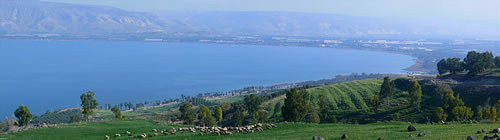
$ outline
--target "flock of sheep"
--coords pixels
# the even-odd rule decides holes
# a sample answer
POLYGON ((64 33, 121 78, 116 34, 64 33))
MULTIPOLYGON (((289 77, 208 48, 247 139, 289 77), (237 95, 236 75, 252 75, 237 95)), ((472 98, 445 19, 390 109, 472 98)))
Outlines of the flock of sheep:
MULTIPOLYGON (((133 136, 131 132, 127 131, 123 134, 125 134, 130 138, 148 138, 158 136, 162 134, 163 135, 175 135, 177 132, 177 130, 182 133, 186 132, 190 132, 194 134, 198 132, 199 135, 211 134, 218 135, 231 135, 234 133, 232 132, 239 133, 253 133, 256 131, 263 131, 265 127, 266 129, 270 129, 277 126, 274 124, 266 124, 264 127, 264 124, 260 123, 256 124, 242 127, 201 127, 199 126, 187 128, 173 128, 169 130, 165 129, 165 130, 160 131, 157 129, 152 129, 152 134, 149 134, 143 133, 139 135, 135 136, 133 136)), ((121 133, 118 133, 113 136, 117 137, 121 137, 121 133)), ((106 135, 105 138, 110 140, 110 136, 106 135)))

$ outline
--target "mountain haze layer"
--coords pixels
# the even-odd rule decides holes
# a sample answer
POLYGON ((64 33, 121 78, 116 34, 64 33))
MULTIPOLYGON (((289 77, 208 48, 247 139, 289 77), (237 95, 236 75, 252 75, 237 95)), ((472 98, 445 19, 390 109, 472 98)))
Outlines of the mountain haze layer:
POLYGON ((223 36, 246 35, 273 36, 335 37, 354 37, 399 38, 494 38, 500 36, 500 27, 483 24, 476 24, 441 21, 399 21, 330 14, 286 12, 177 12, 156 13, 132 12, 110 7, 100 6, 67 4, 63 3, 46 2, 34 0, 0 0, 0 34, 56 34, 74 36, 105 36, 114 35, 131 36, 139 34, 149 34, 153 33, 157 36, 180 36, 186 35, 193 36, 223 36))
POLYGON ((130 12, 115 8, 109 7, 98 6, 78 5, 58 3, 44 2, 33 0, 23 0, 19 1, 11 0, 0 0, 0 29, 10 33, 47 33, 60 34, 83 35, 100 35, 124 33, 129 34, 143 32, 167 32, 166 28, 171 22, 147 13, 130 12))

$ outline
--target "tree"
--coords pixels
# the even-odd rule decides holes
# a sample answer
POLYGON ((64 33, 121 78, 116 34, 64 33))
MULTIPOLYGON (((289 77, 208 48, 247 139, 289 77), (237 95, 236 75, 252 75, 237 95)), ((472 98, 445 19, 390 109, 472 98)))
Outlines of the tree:
POLYGON ((231 108, 231 104, 227 102, 224 102, 222 106, 221 106, 223 111, 226 111, 230 109, 231 108))
POLYGON ((446 59, 441 59, 437 64, 437 66, 439 74, 444 74, 448 72, 449 72, 448 65, 446 59))
POLYGON ((381 88, 379 94, 379 95, 385 98, 385 97, 389 97, 393 95, 395 88, 395 86, 394 81, 393 81, 388 77, 384 77, 384 81, 382 85, 381 84, 381 88))
POLYGON ((28 125, 32 118, 32 115, 29 110, 27 106, 22 106, 21 104, 18 108, 14 113, 15 116, 18 120, 18 124, 19 126, 23 126, 28 125))
POLYGON ((455 118, 455 120, 460 121, 471 119, 474 113, 470 107, 462 106, 457 106, 453 108, 452 112, 455 118))
POLYGON ((235 112, 234 112, 231 121, 232 119, 232 124, 235 126, 242 126, 244 119, 243 109, 241 107, 237 107, 235 112))
POLYGON ((497 120, 497 110, 495 106, 494 106, 492 107, 491 108, 491 114, 489 119, 493 122, 496 122, 497 120))
POLYGON ((369 106, 373 107, 374 111, 378 111, 379 106, 380 108, 381 103, 379 97, 376 95, 372 95, 374 96, 370 96, 367 98, 367 102, 369 106))
POLYGON ((244 97, 244 100, 245 106, 248 112, 252 117, 253 118, 255 118, 255 114, 258 110, 259 112, 261 102, 262 102, 260 98, 253 94, 249 95, 245 95, 244 97))
POLYGON ((448 88, 444 88, 440 90, 440 94, 442 101, 443 106, 445 110, 451 111, 455 106, 463 106, 464 104, 464 102, 460 99, 459 95, 454 96, 454 91, 452 89, 448 88))
POLYGON ((476 108, 476 120, 478 120, 478 121, 483 119, 483 110, 482 106, 478 105, 476 108))
POLYGON ((70 119, 70 123, 72 123, 81 122, 82 118, 81 119, 81 115, 72 115, 70 119))
POLYGON ((494 59, 495 65, 497 68, 500 68, 500 56, 496 56, 494 59))
POLYGON ((258 110, 260 111, 256 112, 256 118, 254 120, 254 124, 256 124, 260 122, 263 122, 267 120, 267 116, 268 112, 264 110, 258 110))
POLYGON ((447 67, 450 73, 451 72, 452 74, 456 74, 456 72, 460 72, 464 71, 464 64, 461 60, 460 58, 448 58, 447 61, 447 67))
POLYGON ((437 122, 438 121, 446 121, 448 116, 448 115, 445 110, 441 107, 437 107, 435 113, 437 122))
POLYGON ((82 114, 88 119, 91 114, 93 113, 94 109, 96 109, 98 105, 98 102, 94 99, 95 93, 96 92, 90 91, 86 92, 88 93, 83 93, 80 97, 81 101, 81 105, 82 109, 83 109, 82 114))
POLYGON ((120 119, 124 118, 124 116, 121 112, 121 111, 118 106, 115 105, 111 110, 115 115, 115 118, 120 119))
POLYGON ((195 114, 192 108, 192 104, 187 102, 183 104, 179 109, 179 110, 181 113, 181 120, 183 120, 185 124, 190 124, 190 125, 194 124, 195 116, 195 114))
POLYGON ((464 59, 465 65, 465 69, 469 71, 468 75, 475 75, 489 69, 495 67, 494 60, 492 53, 490 52, 479 53, 474 51, 470 51, 464 59))
POLYGON ((487 106, 483 108, 483 119, 490 119, 491 115, 491 106, 489 105, 485 105, 487 106))
POLYGON ((212 127, 213 126, 217 126, 216 118, 214 116, 210 115, 208 116, 203 120, 206 127, 207 126, 212 127))
POLYGON ((319 97, 318 105, 319 107, 319 117, 322 122, 328 122, 329 118, 330 118, 329 113, 331 109, 331 105, 328 99, 324 94, 320 94, 319 97))
POLYGON ((309 121, 312 123, 320 123, 320 119, 321 120, 318 114, 318 113, 315 108, 311 106, 309 110, 310 110, 309 115, 309 121))
POLYGON ((223 119, 223 112, 221 107, 219 105, 218 107, 217 105, 215 114, 216 116, 217 122, 221 123, 223 119))
POLYGON ((204 105, 201 105, 200 108, 200 112, 201 120, 200 118, 201 123, 205 126, 216 126, 216 120, 214 116, 212 116, 212 114, 209 108, 204 105))
POLYGON ((410 84, 409 91, 411 99, 411 102, 418 111, 420 111, 420 105, 421 101, 422 91, 420 84, 419 85, 418 81, 412 81, 410 84))
POLYGON ((307 91, 301 90, 299 91, 298 89, 294 88, 293 89, 287 90, 286 93, 286 97, 284 103, 285 103, 283 107, 282 108, 282 115, 285 121, 294 122, 303 121, 305 118, 307 114, 308 110, 308 105, 307 107, 308 102, 305 97, 309 95, 308 94, 307 91))

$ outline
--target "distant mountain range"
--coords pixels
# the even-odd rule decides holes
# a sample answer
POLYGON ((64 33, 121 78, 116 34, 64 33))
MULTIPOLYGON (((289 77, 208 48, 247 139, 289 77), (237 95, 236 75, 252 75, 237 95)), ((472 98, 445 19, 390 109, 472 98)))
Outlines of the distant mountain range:
POLYGON ((184 35, 195 36, 224 36, 247 35, 272 36, 295 36, 318 37, 379 37, 422 38, 445 37, 476 38, 491 38, 500 37, 500 27, 474 24, 468 24, 452 22, 418 21, 398 21, 360 17, 329 14, 284 12, 208 12, 156 13, 132 12, 110 7, 47 2, 32 0, 0 0, 0 35, 23 34, 56 34, 72 36, 101 36, 147 34, 151 33, 171 36, 173 35, 180 36, 184 35))

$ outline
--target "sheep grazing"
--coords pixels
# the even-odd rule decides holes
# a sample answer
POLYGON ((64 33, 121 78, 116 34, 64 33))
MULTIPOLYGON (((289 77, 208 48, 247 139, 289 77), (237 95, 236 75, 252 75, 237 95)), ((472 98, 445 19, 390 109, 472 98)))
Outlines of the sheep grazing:
POLYGON ((266 128, 269 129, 273 128, 272 127, 271 125, 267 124, 266 123, 266 128))
POLYGON ((110 137, 106 135, 105 134, 105 139, 110 139, 110 137))
POLYGON ((256 130, 259 131, 263 131, 262 127, 257 127, 256 130))
POLYGON ((170 130, 171 135, 172 134, 175 134, 176 133, 176 129, 174 128, 170 130))
POLYGON ((152 132, 158 132, 158 130, 156 129, 152 129, 152 132))
POLYGON ((126 134, 130 135, 131 133, 132 132, 126 131, 126 134))
POLYGON ((169 132, 167 131, 161 132, 165 135, 169 135, 169 132))
POLYGON ((120 134, 115 134, 115 137, 120 137, 122 135, 120 134))
POLYGON ((153 135, 152 134, 148 134, 148 137, 153 137, 153 135))
POLYGON ((264 125, 261 123, 255 124, 259 127, 262 127, 264 125))

